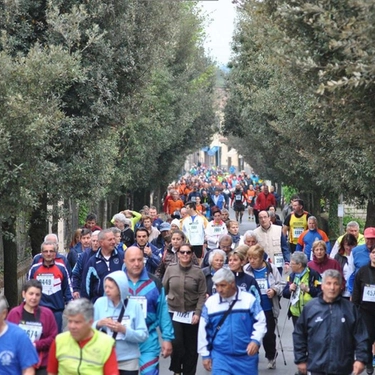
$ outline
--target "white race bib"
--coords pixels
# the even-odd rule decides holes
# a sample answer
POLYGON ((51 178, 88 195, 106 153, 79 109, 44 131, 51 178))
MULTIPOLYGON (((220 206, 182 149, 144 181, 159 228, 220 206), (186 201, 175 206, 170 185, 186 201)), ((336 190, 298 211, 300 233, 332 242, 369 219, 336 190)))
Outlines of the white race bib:
POLYGON ((274 257, 274 263, 276 267, 279 267, 277 268, 283 267, 284 262, 283 255, 281 254, 275 254, 274 257))
POLYGON ((293 237, 294 239, 298 239, 301 234, 302 234, 304 230, 303 226, 302 228, 298 227, 294 228, 293 229, 293 237))
POLYGON ((190 226, 190 233, 193 234, 197 234, 199 233, 198 228, 198 224, 194 223, 193 222, 190 226))
POLYGON ((189 311, 191 312, 184 312, 186 313, 180 312, 174 312, 173 315, 173 321, 174 321, 187 324, 191 324, 194 313, 194 311, 189 311))
POLYGON ((260 279, 256 279, 257 282, 260 289, 262 295, 265 295, 267 293, 268 285, 267 279, 263 278, 258 278, 260 279))
POLYGON ((375 285, 365 285, 364 288, 363 292, 363 296, 362 300, 366 302, 375 302, 375 285))
POLYGON ((37 275, 36 279, 41 282, 42 286, 42 293, 48 295, 52 295, 53 293, 54 279, 54 275, 52 274, 39 274, 41 275, 37 275))
POLYGON ((290 304, 294 306, 295 304, 299 302, 300 294, 301 291, 300 286, 297 286, 295 291, 292 295, 290 299, 290 304))
POLYGON ((140 305, 142 309, 143 315, 146 320, 147 316, 147 300, 145 296, 130 296, 130 299, 137 301, 140 305))
POLYGON ((36 341, 40 340, 42 333, 43 328, 41 323, 39 322, 24 322, 19 324, 19 327, 26 332, 32 343, 36 341))

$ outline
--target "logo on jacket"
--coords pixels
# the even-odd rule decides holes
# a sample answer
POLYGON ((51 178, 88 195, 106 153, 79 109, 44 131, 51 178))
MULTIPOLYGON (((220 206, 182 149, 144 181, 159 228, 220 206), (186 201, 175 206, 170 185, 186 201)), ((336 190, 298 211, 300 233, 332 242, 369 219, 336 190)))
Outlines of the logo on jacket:
POLYGON ((316 323, 321 322, 324 320, 320 317, 320 316, 316 318, 315 322, 318 322, 316 323))

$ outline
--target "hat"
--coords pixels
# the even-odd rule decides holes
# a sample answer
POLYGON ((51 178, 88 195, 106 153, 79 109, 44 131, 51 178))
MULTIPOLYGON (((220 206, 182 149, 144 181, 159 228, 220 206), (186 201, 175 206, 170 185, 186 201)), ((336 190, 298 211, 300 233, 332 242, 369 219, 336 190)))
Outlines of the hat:
POLYGON ((176 219, 174 219, 171 221, 171 225, 176 225, 179 229, 180 225, 180 220, 176 219))
POLYGON ((171 229, 171 225, 169 223, 165 222, 164 221, 161 225, 160 223, 159 230, 160 232, 167 231, 169 231, 171 229))
POLYGON ((369 227, 365 229, 364 233, 364 237, 367 239, 375 238, 375 227, 369 227))

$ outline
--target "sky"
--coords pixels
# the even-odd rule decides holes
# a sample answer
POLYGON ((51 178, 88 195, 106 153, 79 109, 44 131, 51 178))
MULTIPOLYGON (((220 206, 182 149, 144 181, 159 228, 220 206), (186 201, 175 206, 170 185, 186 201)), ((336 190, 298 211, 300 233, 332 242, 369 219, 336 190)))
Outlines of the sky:
POLYGON ((235 6, 231 0, 207 0, 205 1, 201 1, 202 8, 208 15, 212 22, 206 26, 207 39, 205 46, 207 53, 217 61, 219 65, 228 63, 231 53, 231 49, 230 45, 234 29, 235 13, 235 6))

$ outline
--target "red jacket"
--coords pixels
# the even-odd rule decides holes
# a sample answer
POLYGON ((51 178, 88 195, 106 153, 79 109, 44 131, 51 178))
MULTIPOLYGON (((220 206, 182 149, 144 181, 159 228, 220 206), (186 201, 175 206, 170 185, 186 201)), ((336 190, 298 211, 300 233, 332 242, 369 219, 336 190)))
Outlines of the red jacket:
POLYGON ((256 208, 258 211, 269 210, 267 209, 271 206, 275 206, 276 208, 276 201, 275 196, 271 193, 266 194, 262 192, 260 193, 259 193, 256 199, 256 208))

